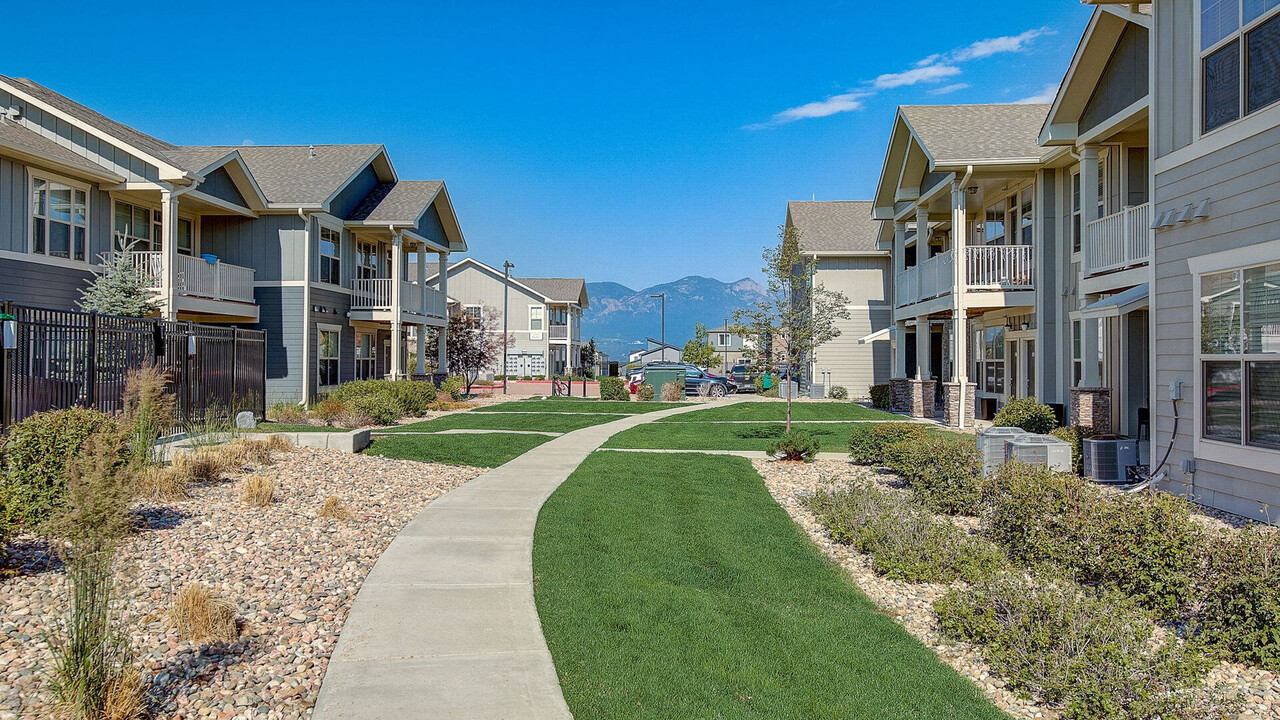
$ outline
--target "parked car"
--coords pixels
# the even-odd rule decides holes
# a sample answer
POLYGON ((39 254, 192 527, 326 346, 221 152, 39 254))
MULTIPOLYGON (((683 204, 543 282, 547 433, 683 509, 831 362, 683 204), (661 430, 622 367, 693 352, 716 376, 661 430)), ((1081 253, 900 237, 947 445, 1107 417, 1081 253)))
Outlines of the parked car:
POLYGON ((629 387, 630 392, 634 393, 643 382, 647 372, 654 370, 683 370, 685 374, 685 395, 702 395, 702 386, 706 385, 706 395, 713 397, 722 397, 737 391, 736 387, 728 378, 709 373, 694 365, 686 363, 655 362, 647 364, 633 374, 629 387))
POLYGON ((732 367, 729 374, 729 381, 734 385, 738 392, 755 392, 755 380, 760 374, 752 370, 750 366, 744 363, 739 363, 732 367))

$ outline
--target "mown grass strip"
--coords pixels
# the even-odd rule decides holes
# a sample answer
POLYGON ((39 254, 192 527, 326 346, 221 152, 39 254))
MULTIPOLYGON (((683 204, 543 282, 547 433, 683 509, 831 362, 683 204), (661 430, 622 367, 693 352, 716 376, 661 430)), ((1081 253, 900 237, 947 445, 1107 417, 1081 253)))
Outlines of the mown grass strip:
POLYGON ((550 436, 509 434, 478 435, 457 435, 407 435, 379 437, 364 451, 368 454, 400 459, 488 468, 499 466, 552 439, 550 436))
POLYGON ((571 399, 560 398, 543 400, 518 400, 479 407, 472 411, 477 413, 498 412, 504 413, 513 412, 548 413, 603 413, 638 414, 685 406, 690 403, 637 402, 623 401, 603 401, 592 399, 571 399))
MULTIPOLYGON (((784 421, 786 417, 786 402, 749 401, 719 406, 711 406, 706 409, 657 421, 730 420, 784 421)), ((792 420, 878 420, 893 421, 903 419, 891 413, 870 408, 850 402, 818 402, 798 401, 792 403, 792 420)))
MULTIPOLYGON (((747 424, 670 423, 654 422, 627 430, 613 436, 603 445, 608 448, 701 450, 742 450, 765 451, 770 443, 784 434, 786 425, 774 422, 747 424)), ((793 423, 793 429, 808 432, 818 440, 820 452, 848 452, 851 430, 857 423, 793 423)))
POLYGON ((501 414, 487 413, 481 414, 474 411, 448 415, 427 421, 385 429, 386 433, 407 432, 432 432, 449 429, 482 429, 538 431, 563 433, 620 419, 626 415, 583 415, 548 413, 505 413, 501 414))

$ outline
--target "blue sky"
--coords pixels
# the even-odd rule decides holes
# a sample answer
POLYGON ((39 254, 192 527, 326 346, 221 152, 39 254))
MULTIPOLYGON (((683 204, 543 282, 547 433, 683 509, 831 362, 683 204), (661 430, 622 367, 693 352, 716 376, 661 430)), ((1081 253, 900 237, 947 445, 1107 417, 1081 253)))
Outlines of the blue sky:
MULTIPOLYGON (((902 104, 1012 102, 1044 95, 1060 81, 1091 11, 1076 0, 964 3, 917 0, 910 2, 668 3, 319 3, 263 10, 255 3, 164 3, 126 13, 103 2, 77 8, 75 26, 95 29, 50 46, 50 33, 9 33, 0 74, 26 76, 144 131, 178 144, 283 144, 385 142, 402 178, 446 180, 474 255, 487 263, 516 262, 517 274, 582 276, 640 287, 696 273, 728 280, 759 275, 759 248, 772 241, 789 199, 866 199, 875 185, 895 106, 902 104)), ((46 9, 28 2, 6 11, 14 27, 49 27, 46 9)))

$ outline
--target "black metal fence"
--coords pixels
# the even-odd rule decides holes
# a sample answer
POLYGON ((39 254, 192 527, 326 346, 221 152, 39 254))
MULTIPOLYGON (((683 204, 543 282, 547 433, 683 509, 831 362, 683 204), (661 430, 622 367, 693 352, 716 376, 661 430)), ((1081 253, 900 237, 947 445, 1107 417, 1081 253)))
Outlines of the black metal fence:
POLYGON ((132 370, 154 363, 170 375, 169 392, 176 396, 180 419, 187 420, 248 410, 260 417, 265 413, 265 369, 266 337, 263 331, 43 308, 0 302, 0 318, 12 318, 0 354, 0 428, 39 412, 72 407, 87 407, 110 413, 122 410, 126 375, 132 370))

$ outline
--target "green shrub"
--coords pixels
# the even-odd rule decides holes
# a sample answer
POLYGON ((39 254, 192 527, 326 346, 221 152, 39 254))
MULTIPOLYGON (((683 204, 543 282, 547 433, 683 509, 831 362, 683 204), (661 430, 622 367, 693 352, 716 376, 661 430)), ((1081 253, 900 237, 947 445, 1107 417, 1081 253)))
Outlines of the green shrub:
POLYGON ((981 460, 972 437, 953 433, 929 433, 922 438, 901 440, 886 447, 884 451, 886 465, 904 480, 923 504, 935 511, 949 514, 978 515, 983 508, 988 493, 989 483, 982 473, 981 460))
POLYGON ((1200 612, 1193 622, 1195 630, 1206 644, 1226 657, 1272 670, 1280 670, 1280 535, 1274 530, 1249 526, 1238 532, 1225 531, 1207 542, 1206 558, 1200 591, 1200 612))
POLYGON ((601 377, 599 380, 600 400, 624 401, 629 400, 629 394, 623 379, 618 377, 601 377))
POLYGON ((1091 427, 1083 426, 1071 426, 1054 429, 1050 434, 1071 444, 1073 469, 1077 475, 1083 475, 1083 465, 1082 444, 1084 439, 1092 437, 1095 433, 1091 427))
POLYGON ((828 395, 831 399, 842 400, 848 399, 849 394, 847 388, 840 386, 832 386, 828 392, 828 395))
POLYGON ((390 425, 396 423, 404 414, 403 409, 389 393, 372 393, 354 397, 347 404, 350 413, 360 417, 366 417, 377 425, 390 425))
POLYGON ((655 391, 652 385, 647 383, 645 383, 640 385, 637 391, 637 396, 640 401, 653 401, 655 396, 655 391))
POLYGON ((993 425, 1003 427, 1018 427, 1030 433, 1045 434, 1050 433, 1057 425, 1056 416, 1051 408, 1047 405, 1037 402, 1033 396, 1028 398, 1014 398, 1009 400, 993 419, 993 425))
POLYGON ((994 671, 1008 680, 1012 687, 1031 693, 1044 701, 1064 704, 1066 717, 1078 720, 1223 717, 1228 704, 1204 691, 1199 682, 1211 665, 1179 643, 1153 644, 1154 625, 1142 610, 1120 593, 1090 591, 1069 582, 1005 574, 967 589, 954 589, 934 604, 943 634, 950 639, 977 644, 994 671))
POLYGON ((266 417, 269 421, 287 424, 296 424, 304 422, 307 418, 305 410, 297 405, 292 403, 278 402, 266 411, 266 417))
POLYGON ((791 461, 812 462, 818 453, 820 445, 818 440, 811 434, 801 430, 792 430, 783 434, 776 442, 770 442, 766 451, 772 458, 781 455, 780 459, 791 461))
POLYGON ((1161 617, 1172 617, 1191 600, 1203 533, 1192 519, 1189 502, 1167 493, 1121 494, 1105 491, 1069 473, 1055 473, 1044 467, 1014 462, 1002 466, 993 477, 985 533, 1008 552, 1011 558, 1028 566, 1048 564, 1070 572, 1081 583, 1122 591, 1161 617))
POLYGON ((755 378, 754 384, 757 394, 762 397, 771 398, 779 397, 778 384, 779 380, 776 376, 771 378, 771 387, 766 390, 763 385, 763 373, 755 378))
POLYGON ((344 401, 336 397, 327 397, 312 407, 312 415, 323 422, 327 425, 332 425, 335 420, 346 413, 347 409, 344 401))
POLYGON ((889 423, 861 423, 854 426, 850 439, 850 451, 851 461, 858 464, 869 465, 880 463, 883 459, 883 451, 886 446, 904 440, 923 440, 928 432, 927 426, 917 423, 891 422, 889 423))
POLYGON ((461 401, 465 396, 465 389, 466 385, 465 380, 462 376, 455 375, 451 375, 442 382, 439 389, 439 393, 448 396, 453 401, 461 401))
POLYGON ((872 408, 887 410, 891 408, 891 386, 888 384, 879 384, 870 386, 869 391, 872 408))
POLYGON ((65 501, 68 479, 68 464, 77 457, 86 440, 97 432, 109 429, 115 424, 105 414, 89 409, 73 408, 39 413, 13 425, 0 446, 0 519, 11 528, 35 529, 51 518, 65 501))
POLYGON ((923 508, 908 499, 872 486, 855 485, 836 491, 821 490, 805 501, 806 505, 835 541, 872 554, 872 568, 878 573, 894 579, 915 582, 948 582, 958 579, 974 582, 999 570, 1007 562, 998 548, 981 537, 971 536, 950 522, 937 520, 923 508))
POLYGON ((388 424, 406 416, 417 417, 425 415, 430 410, 430 405, 437 397, 436 389, 430 382, 409 380, 358 380, 341 384, 329 393, 329 398, 341 401, 346 404, 348 410, 358 410, 353 404, 357 399, 375 397, 382 398, 377 401, 364 401, 366 408, 375 405, 385 410, 388 404, 395 406, 397 414, 395 418, 382 424, 388 424))

